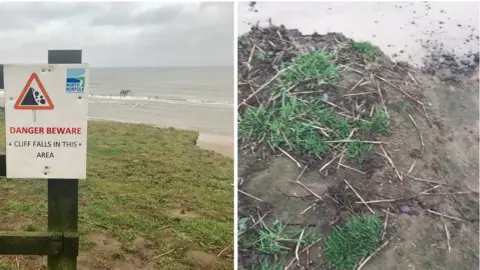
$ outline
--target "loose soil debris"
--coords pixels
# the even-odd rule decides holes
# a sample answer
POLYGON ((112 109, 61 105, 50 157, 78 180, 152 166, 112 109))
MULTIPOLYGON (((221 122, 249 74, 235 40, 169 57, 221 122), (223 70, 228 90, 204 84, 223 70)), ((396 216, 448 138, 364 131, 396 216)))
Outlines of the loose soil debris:
POLYGON ((454 73, 457 79, 454 84, 422 72, 406 63, 394 63, 376 47, 367 42, 357 42, 337 33, 302 35, 299 31, 271 25, 265 29, 257 25, 238 39, 239 183, 239 265, 247 269, 474 269, 478 264, 478 79, 468 77, 471 73, 454 73), (368 236, 368 243, 358 235, 368 236))

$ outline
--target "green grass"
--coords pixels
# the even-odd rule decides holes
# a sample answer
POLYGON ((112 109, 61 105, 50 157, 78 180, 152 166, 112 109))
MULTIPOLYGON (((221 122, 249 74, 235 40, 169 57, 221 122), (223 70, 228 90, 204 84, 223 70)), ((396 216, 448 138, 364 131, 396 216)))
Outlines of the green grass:
POLYGON ((381 235, 382 225, 380 217, 376 216, 366 216, 358 218, 354 218, 346 222, 346 223, 343 227, 336 226, 332 232, 327 236, 325 252, 331 266, 337 269, 348 270, 355 269, 361 259, 364 259, 373 253, 378 246, 381 240, 381 235))
POLYGON ((280 79, 289 86, 296 83, 309 81, 305 87, 312 89, 316 88, 321 85, 327 83, 332 83, 337 78, 338 72, 333 60, 334 56, 328 53, 315 51, 305 54, 300 54, 290 63, 284 63, 282 68, 290 67, 281 74, 280 79))
POLYGON ((361 165, 363 160, 363 156, 367 153, 371 152, 372 148, 372 145, 367 143, 362 142, 357 140, 353 142, 348 145, 346 153, 349 158, 356 164, 360 166, 361 165))
MULTIPOLYGON (((335 113, 333 109, 323 101, 323 93, 320 88, 324 83, 333 84, 338 77, 338 69, 334 62, 334 55, 323 52, 311 52, 306 54, 300 54, 292 61, 283 65, 284 70, 277 81, 273 82, 271 89, 278 96, 266 107, 261 106, 247 108, 240 119, 238 127, 239 137, 254 142, 266 142, 273 150, 277 147, 289 152, 295 152, 312 156, 328 154, 332 151, 332 145, 327 141, 347 139, 354 128, 366 133, 381 135, 389 134, 389 119, 385 113, 379 112, 371 119, 349 120, 335 113), (306 88, 319 90, 319 94, 315 96, 301 97, 288 91, 291 86, 303 83, 306 88)), ((355 163, 360 165, 364 155, 372 149, 371 145, 367 145, 354 142, 348 145, 348 156, 355 163)), ((352 139, 362 139, 356 133, 352 139)))
POLYGON ((351 42, 350 44, 352 47, 353 48, 358 50, 365 55, 370 58, 373 58, 375 55, 374 50, 374 46, 369 42, 351 42))
MULTIPOLYGON (((338 115, 331 109, 325 105, 320 100, 307 102, 299 99, 295 96, 284 93, 281 98, 281 101, 275 101, 267 108, 250 108, 246 110, 239 124, 239 136, 247 139, 250 141, 266 141, 272 148, 279 147, 287 151, 294 152, 298 152, 312 156, 317 155, 321 155, 329 153, 332 149, 328 141, 335 140, 343 140, 348 138, 353 128, 357 128, 362 131, 380 135, 384 135, 388 133, 389 127, 389 120, 387 115, 382 112, 378 113, 371 121, 365 120, 350 121, 338 115)), ((349 144, 348 149, 348 156, 356 163, 360 165, 364 154, 369 152, 372 148, 371 145, 361 144, 354 142, 349 144)))
POLYGON ((251 251, 262 255, 257 258, 256 262, 252 267, 252 269, 282 269, 285 267, 284 262, 281 258, 289 252, 298 244, 307 245, 316 240, 315 234, 308 232, 304 232, 302 239, 298 239, 301 233, 301 230, 291 230, 277 218, 274 221, 270 226, 264 220, 260 220, 259 225, 255 227, 249 227, 250 223, 248 218, 243 218, 239 220, 239 248, 251 251))
MULTIPOLYGON (((163 129, 145 125, 104 122, 88 122, 88 179, 79 183, 79 230, 81 234, 80 241, 83 253, 95 249, 95 244, 89 238, 89 232, 102 231, 120 243, 122 251, 134 255, 142 248, 133 246, 133 240, 140 235, 151 243, 148 251, 156 255, 175 250, 155 260, 158 269, 203 269, 199 266, 186 265, 184 252, 189 249, 204 251, 216 255, 233 241, 233 160, 199 148, 194 145, 198 136, 196 132, 178 130, 170 128, 163 129), (178 216, 179 209, 196 214, 192 216, 178 216)), ((0 197, 3 199, 0 204, 0 223, 18 230, 46 230, 47 216, 47 183, 43 180, 0 180, 0 197)), ((220 259, 223 266, 217 265, 218 269, 231 269, 232 260, 228 250, 220 259)), ((122 253, 104 255, 110 259, 122 260, 122 253)), ((4 127, 0 127, 0 141, 5 142, 4 127)), ((1 257, 0 265, 5 264, 6 257, 1 257)), ((3 112, 0 116, 0 122, 4 121, 3 112)), ((5 145, 1 144, 0 150, 5 150, 5 145)))

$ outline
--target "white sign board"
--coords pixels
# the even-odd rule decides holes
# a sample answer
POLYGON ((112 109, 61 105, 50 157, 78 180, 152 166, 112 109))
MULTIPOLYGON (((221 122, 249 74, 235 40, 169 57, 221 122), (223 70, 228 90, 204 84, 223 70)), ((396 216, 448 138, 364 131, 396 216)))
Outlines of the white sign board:
POLYGON ((87 130, 88 92, 89 69, 87 64, 63 64, 59 65, 43 64, 36 65, 4 65, 6 152, 6 178, 69 179, 86 179, 87 130))

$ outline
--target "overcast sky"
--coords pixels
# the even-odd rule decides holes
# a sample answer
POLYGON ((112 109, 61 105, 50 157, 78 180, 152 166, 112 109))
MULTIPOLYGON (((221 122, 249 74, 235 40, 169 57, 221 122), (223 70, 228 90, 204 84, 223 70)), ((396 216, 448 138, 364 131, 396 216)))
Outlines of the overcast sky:
POLYGON ((51 2, 43 3, 37 2, 0 2, 0 63, 47 63, 47 50, 52 49, 83 49, 83 62, 88 63, 93 67, 120 66, 233 66, 233 39, 234 33, 233 12, 233 3, 217 2, 190 3, 120 2, 115 3, 107 2, 102 3, 94 2, 51 2))

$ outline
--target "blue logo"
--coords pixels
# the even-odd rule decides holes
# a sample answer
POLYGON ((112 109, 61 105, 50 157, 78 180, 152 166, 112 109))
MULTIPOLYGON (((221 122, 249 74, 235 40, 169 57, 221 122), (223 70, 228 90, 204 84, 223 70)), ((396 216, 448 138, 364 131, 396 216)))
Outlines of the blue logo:
POLYGON ((85 84, 85 69, 83 68, 69 68, 67 69, 66 82, 66 92, 69 93, 82 93, 84 92, 85 84))

